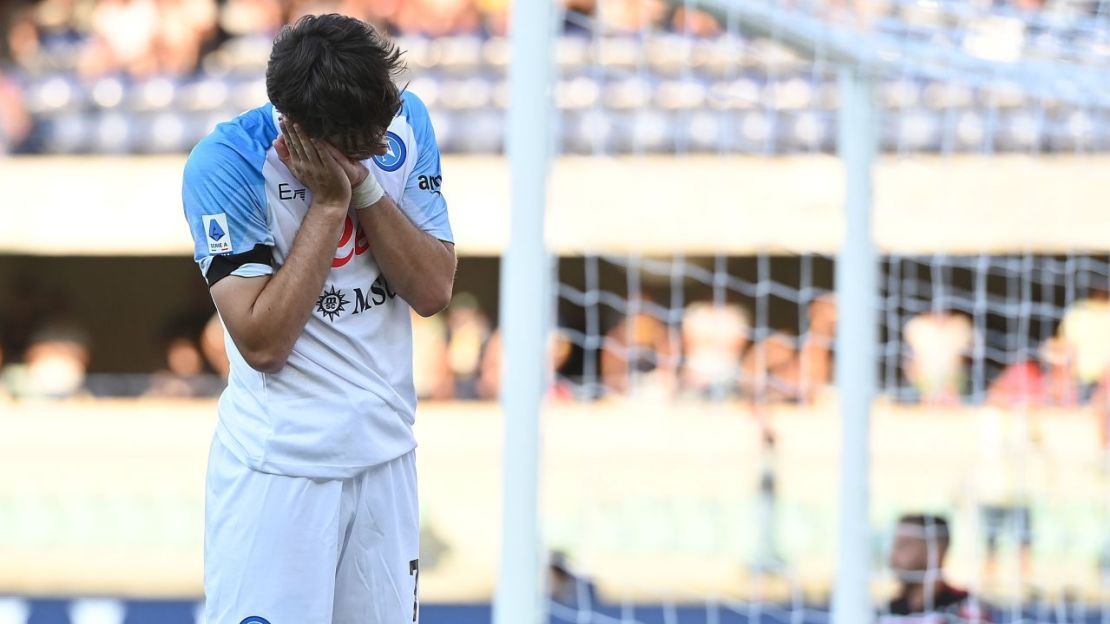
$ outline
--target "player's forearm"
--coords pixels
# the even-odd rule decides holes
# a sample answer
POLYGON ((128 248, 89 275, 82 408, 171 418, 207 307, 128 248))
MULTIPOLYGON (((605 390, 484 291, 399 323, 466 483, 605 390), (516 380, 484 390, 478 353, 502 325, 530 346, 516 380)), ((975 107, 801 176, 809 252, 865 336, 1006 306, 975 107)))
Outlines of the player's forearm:
POLYGON ((418 229, 387 195, 375 204, 358 212, 358 218, 378 265, 391 286, 419 315, 431 316, 447 306, 451 298, 456 266, 454 248, 418 229))
POLYGON ((308 211, 296 235, 288 257, 260 293, 250 311, 250 328, 247 346, 262 367, 274 371, 283 366, 295 342, 302 332, 330 269, 346 212, 344 208, 313 205, 308 211))

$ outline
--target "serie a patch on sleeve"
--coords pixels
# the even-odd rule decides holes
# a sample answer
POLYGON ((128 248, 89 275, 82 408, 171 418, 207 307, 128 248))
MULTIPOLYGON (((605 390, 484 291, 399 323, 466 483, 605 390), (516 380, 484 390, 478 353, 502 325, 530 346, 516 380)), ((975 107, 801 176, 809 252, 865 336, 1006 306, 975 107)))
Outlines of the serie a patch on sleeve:
POLYGON ((231 253, 233 248, 232 239, 225 213, 217 213, 212 215, 202 215, 202 221, 209 254, 216 255, 231 253))

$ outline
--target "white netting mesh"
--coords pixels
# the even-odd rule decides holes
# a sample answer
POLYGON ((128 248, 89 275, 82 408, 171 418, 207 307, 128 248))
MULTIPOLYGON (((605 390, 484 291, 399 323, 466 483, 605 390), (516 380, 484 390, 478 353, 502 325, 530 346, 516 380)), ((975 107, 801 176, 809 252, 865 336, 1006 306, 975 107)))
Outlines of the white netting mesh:
MULTIPOLYGON (((1091 230, 1101 228, 1097 169, 1107 160, 1110 35, 1109 2, 644 2, 603 2, 567 16, 574 32, 559 39, 559 99, 563 156, 587 155, 589 165, 612 172, 617 186, 680 185, 707 165, 768 182, 750 193, 726 177, 714 188, 684 187, 687 204, 645 203, 596 207, 628 215, 627 228, 644 228, 645 251, 593 235, 580 247, 561 237, 558 282, 557 398, 576 398, 589 408, 552 407, 547 426, 554 433, 545 494, 547 545, 567 552, 579 568, 569 576, 554 572, 553 620, 569 622, 825 622, 833 575, 838 426, 834 364, 836 315, 834 268, 842 187, 826 166, 836 147, 837 69, 851 63, 876 76, 882 156, 876 170, 876 238, 880 248, 878 398, 873 418, 872 522, 875 609, 888 611, 899 586, 888 562, 905 514, 925 513, 918 546, 935 556, 942 547, 930 514, 940 514, 951 526, 944 577, 973 593, 933 621, 1110 622, 1105 592, 1110 576, 1110 534, 1105 529, 1108 484, 1103 472, 1110 356, 1110 260, 1091 230), (689 224, 703 219, 710 230, 727 209, 741 214, 736 244, 710 249, 689 224), (556 419, 592 418, 605 441, 561 440, 556 419), (558 443, 605 447, 589 470, 575 471, 558 443), (663 212, 675 223, 672 241, 661 246, 637 215, 663 212), (648 158, 667 157, 666 180, 640 174, 648 158), (634 11, 661 11, 655 22, 628 17, 634 11)), ((952 598, 930 582, 910 604, 927 610, 952 598)), ((923 580, 936 578, 935 565, 922 565, 923 580)))

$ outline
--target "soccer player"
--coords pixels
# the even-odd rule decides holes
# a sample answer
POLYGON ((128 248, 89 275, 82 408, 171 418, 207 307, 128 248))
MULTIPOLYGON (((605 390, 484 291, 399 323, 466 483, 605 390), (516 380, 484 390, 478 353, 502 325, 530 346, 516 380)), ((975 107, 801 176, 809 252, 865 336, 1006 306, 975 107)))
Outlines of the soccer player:
POLYGON ((950 541, 948 521, 940 516, 912 514, 902 516, 899 520, 890 557, 890 566, 900 585, 899 593, 889 604, 886 615, 880 618, 880 624, 945 624, 949 622, 985 623, 989 621, 985 613, 968 592, 945 582, 943 567, 950 541))
POLYGON ((205 582, 207 624, 396 624, 418 621, 418 515, 413 432, 415 401, 412 374, 410 309, 426 317, 444 308, 450 299, 456 262, 441 181, 440 158, 427 110, 415 94, 401 93, 392 81, 402 67, 399 51, 371 27, 351 17, 305 16, 276 37, 265 75, 270 102, 217 126, 190 154, 184 170, 183 199, 200 266, 225 328, 231 376, 219 403, 219 421, 210 454, 206 487, 205 582))

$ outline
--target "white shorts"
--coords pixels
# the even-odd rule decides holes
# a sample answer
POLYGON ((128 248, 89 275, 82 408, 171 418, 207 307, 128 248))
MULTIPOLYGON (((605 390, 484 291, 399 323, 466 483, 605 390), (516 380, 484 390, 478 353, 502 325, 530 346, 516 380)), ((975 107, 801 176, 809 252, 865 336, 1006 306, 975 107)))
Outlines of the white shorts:
POLYGON ((218 440, 212 441, 206 488, 204 589, 206 624, 410 624, 418 621, 419 529, 415 452, 374 467, 350 479, 324 480, 267 474, 249 469, 218 440))

